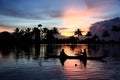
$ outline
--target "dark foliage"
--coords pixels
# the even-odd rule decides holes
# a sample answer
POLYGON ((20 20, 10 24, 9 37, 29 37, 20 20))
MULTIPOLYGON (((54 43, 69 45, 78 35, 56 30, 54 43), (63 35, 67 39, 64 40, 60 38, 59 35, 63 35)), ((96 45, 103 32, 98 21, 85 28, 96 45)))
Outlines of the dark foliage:
MULTIPOLYGON (((12 45, 27 44, 27 45, 30 44, 34 44, 32 43, 39 44, 67 44, 65 43, 69 44, 84 43, 82 44, 86 43, 91 44, 95 43, 93 44, 97 43, 95 44, 102 43, 116 43, 115 41, 104 41, 111 35, 106 31, 104 31, 102 36, 104 39, 105 40, 100 40, 98 36, 96 34, 94 35, 93 36, 89 30, 88 33, 84 36, 88 38, 83 39, 85 40, 80 40, 79 37, 80 35, 83 36, 82 33, 82 32, 84 32, 79 29, 77 29, 74 33, 76 36, 77 34, 77 37, 73 36, 68 37, 70 38, 63 39, 59 39, 56 37, 55 36, 55 35, 60 34, 58 29, 55 27, 54 27, 51 29, 46 28, 42 28, 42 25, 40 24, 39 23, 38 27, 34 27, 33 29, 29 28, 24 29, 16 28, 13 33, 5 32, 1 32, 0 35, 0 44, 3 45, 12 45)), ((112 31, 118 31, 116 32, 120 31, 119 27, 115 26, 113 26, 112 31)), ((118 43, 120 42, 116 42, 118 43)))

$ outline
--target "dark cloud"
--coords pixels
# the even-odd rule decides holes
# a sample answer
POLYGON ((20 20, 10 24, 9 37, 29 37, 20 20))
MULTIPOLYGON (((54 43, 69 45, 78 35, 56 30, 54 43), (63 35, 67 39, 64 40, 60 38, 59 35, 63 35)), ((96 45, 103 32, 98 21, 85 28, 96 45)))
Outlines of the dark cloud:
POLYGON ((115 7, 120 5, 120 4, 117 3, 119 3, 118 0, 85 0, 86 5, 88 9, 90 9, 94 11, 94 10, 97 11, 101 11, 107 13, 108 11, 111 12, 111 10, 117 9, 115 7))
POLYGON ((117 13, 113 13, 115 14, 107 15, 101 15, 92 17, 92 18, 97 19, 108 19, 116 17, 119 17, 119 14, 117 13))
MULTIPOLYGON (((98 19, 109 19, 110 17, 109 15, 100 15, 98 16, 94 16, 91 18, 98 19)), ((112 17, 114 16, 111 16, 111 18, 112 17)))
POLYGON ((50 17, 51 18, 60 18, 62 15, 62 13, 58 11, 45 11, 46 13, 43 13, 44 11, 42 12, 37 13, 37 14, 33 12, 28 12, 30 11, 27 12, 23 10, 19 10, 5 9, 0 9, 0 14, 6 16, 14 17, 28 19, 46 19, 50 17))
POLYGON ((115 25, 119 27, 120 25, 120 17, 115 17, 117 18, 108 19, 103 21, 97 22, 91 25, 90 30, 93 35, 95 34, 99 36, 99 38, 103 39, 101 38, 103 38, 102 35, 104 31, 106 31, 110 34, 110 38, 108 39, 113 39, 115 35, 116 34, 112 31, 112 27, 115 25))
POLYGON ((55 18, 61 18, 62 16, 62 14, 60 13, 54 13, 50 14, 50 17, 55 18))
POLYGON ((48 17, 55 18, 59 18, 63 15, 59 12, 57 11, 47 11, 46 13, 42 13, 45 11, 37 13, 36 13, 28 11, 20 10, 16 10, 10 9, 0 8, 0 15, 8 16, 13 17, 21 18, 30 19, 47 19, 48 17))
POLYGON ((61 17, 61 11, 60 13, 61 9, 61 6, 57 6, 57 3, 56 1, 52 3, 52 2, 49 3, 42 0, 35 0, 37 1, 29 0, 11 0, 13 1, 9 0, 0 0, 0 15, 8 16, 13 17, 21 18, 30 19, 40 19, 38 20, 42 19, 53 18, 57 18, 61 17), (55 5, 52 4, 56 3, 55 5))
POLYGON ((7 28, 12 28, 14 27, 7 24, 0 24, 0 27, 7 28))
POLYGON ((49 14, 48 15, 52 18, 61 18, 62 16, 62 11, 50 11, 48 12, 49 14))
POLYGON ((23 10, 16 10, 4 8, 0 8, 0 14, 6 16, 14 17, 21 18, 34 19, 43 19, 43 17, 39 15, 35 15, 34 13, 29 13, 23 10))

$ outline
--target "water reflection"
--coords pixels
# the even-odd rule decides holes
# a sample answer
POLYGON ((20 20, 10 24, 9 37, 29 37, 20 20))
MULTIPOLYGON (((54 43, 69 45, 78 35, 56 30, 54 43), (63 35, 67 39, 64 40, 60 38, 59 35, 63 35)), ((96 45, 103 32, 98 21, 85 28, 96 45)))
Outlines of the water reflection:
MULTIPOLYGON (((45 75, 46 73, 52 76, 50 76, 50 78, 54 77, 55 76, 51 74, 62 73, 59 75, 55 75, 58 76, 63 76, 59 79, 61 80, 66 79, 66 80, 79 79, 89 79, 98 77, 103 78, 105 75, 105 80, 107 77, 107 79, 111 78, 110 75, 115 75, 113 72, 120 70, 120 62, 119 64, 120 58, 119 49, 120 45, 95 45, 93 44, 89 45, 85 44, 71 45, 66 44, 63 45, 43 44, 40 45, 22 45, 14 46, 0 47, 0 65, 1 63, 0 70, 0 74, 4 74, 3 73, 5 70, 7 75, 7 70, 11 69, 9 70, 17 69, 15 70, 24 69, 23 71, 27 71, 30 72, 28 69, 28 68, 32 70, 33 70, 31 74, 34 74, 34 75, 36 78, 35 74, 37 74, 38 73, 42 75, 36 77, 42 77, 44 73, 45 75), (55 59, 49 58, 51 59, 45 59, 44 57, 48 55, 60 55, 60 51, 63 49, 64 49, 66 54, 70 56, 74 56, 79 52, 82 50, 86 49, 87 51, 87 56, 100 56, 104 54, 108 54, 106 55, 108 56, 106 60, 109 62, 105 63, 104 63, 96 61, 82 60, 82 61, 78 59, 69 59, 63 60, 55 59), (119 66, 118 67, 116 66, 116 62, 119 66), (56 73, 51 73, 53 71, 56 73), (103 73, 106 73, 104 76, 103 73), (115 67, 113 70, 113 66, 115 67), (46 72, 48 71, 49 73, 46 72), (113 62, 114 60, 115 62, 113 62), (115 69, 116 67, 117 69, 115 69)), ((41 80, 45 80, 47 78, 38 78, 41 80)), ((119 76, 120 72, 119 74, 116 74, 119 76)), ((29 74, 29 76, 33 76, 31 75, 29 74)), ((12 74, 12 71, 11 72, 12 74)), ((57 80, 57 77, 56 78, 57 80)))
POLYGON ((69 45, 67 44, 68 45, 63 45, 62 44, 61 49, 64 49, 65 53, 70 56, 76 56, 74 55, 80 52, 81 52, 82 49, 82 53, 85 48, 87 52, 88 55, 88 46, 86 44, 82 44, 78 45, 74 44, 69 45))
POLYGON ((118 45, 90 45, 84 44, 80 45, 82 44, 78 45, 67 45, 69 44, 63 45, 53 45, 47 44, 43 44, 41 45, 20 45, 12 47, 0 47, 0 58, 8 57, 13 56, 16 60, 24 58, 28 60, 32 58, 32 59, 36 60, 44 57, 48 55, 60 55, 60 52, 63 48, 65 52, 65 53, 70 56, 74 56, 81 51, 83 51, 85 48, 87 52, 87 56, 100 56, 104 54, 108 54, 106 55, 114 57, 119 57, 120 55, 119 53, 118 55, 119 49, 120 46, 118 45))
MULTIPOLYGON (((119 48, 118 50, 119 45, 114 45, 114 47, 113 49, 113 45, 90 45, 84 44, 76 45, 72 44, 74 45, 67 45, 69 44, 63 45, 53 45, 47 44, 44 44, 40 45, 20 45, 12 47, 0 47, 0 58, 9 57, 11 56, 15 58, 13 59, 16 59, 17 62, 18 60, 24 58, 28 60, 29 61, 32 57, 32 59, 37 60, 44 57, 48 55, 60 55, 60 52, 63 48, 65 52, 65 53, 70 56, 74 56, 81 51, 83 51, 85 48, 87 52, 87 56, 100 56, 104 54, 107 54, 109 56, 116 57, 120 56, 120 54, 118 54, 119 50, 119 48)), ((61 61, 63 65, 63 63, 65 61, 61 61)))

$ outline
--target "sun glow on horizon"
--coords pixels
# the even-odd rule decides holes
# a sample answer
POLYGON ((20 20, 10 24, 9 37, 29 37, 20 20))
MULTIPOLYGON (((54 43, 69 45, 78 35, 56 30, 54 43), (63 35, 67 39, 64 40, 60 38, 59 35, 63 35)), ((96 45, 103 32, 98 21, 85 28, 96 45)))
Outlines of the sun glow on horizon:
POLYGON ((0 32, 4 32, 5 31, 9 32, 13 32, 13 28, 4 27, 0 26, 0 32))
MULTIPOLYGON (((72 30, 62 30, 60 31, 61 35, 68 36, 66 37, 75 36, 74 33, 75 29, 70 29, 72 30)), ((83 36, 86 35, 87 31, 83 31, 82 34, 83 36)))
POLYGON ((75 35, 71 32, 62 32, 61 35, 67 36, 67 37, 75 35))

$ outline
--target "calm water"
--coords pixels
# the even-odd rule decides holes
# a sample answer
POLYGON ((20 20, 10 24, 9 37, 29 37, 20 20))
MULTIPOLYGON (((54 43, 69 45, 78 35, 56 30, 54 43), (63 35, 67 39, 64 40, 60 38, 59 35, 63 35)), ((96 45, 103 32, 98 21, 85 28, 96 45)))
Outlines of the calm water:
POLYGON ((82 80, 80 79, 87 80, 85 79, 92 80, 97 80, 101 79, 108 80, 120 80, 120 45, 115 44, 113 45, 90 45, 85 44, 71 45, 65 44, 67 45, 46 45, 44 44, 36 47, 32 46, 28 46, 6 47, 1 47, 0 50, 0 80, 82 80), (72 56, 73 56, 79 52, 84 49, 87 49, 87 56, 100 56, 106 54, 107 54, 108 57, 105 58, 104 61, 87 60, 87 62, 85 62, 75 59, 71 59, 73 60, 67 59, 64 63, 64 65, 62 65, 60 60, 58 59, 45 59, 44 57, 47 55, 59 55, 61 49, 65 49, 66 54, 72 56), (75 65, 76 63, 76 67, 75 65))

